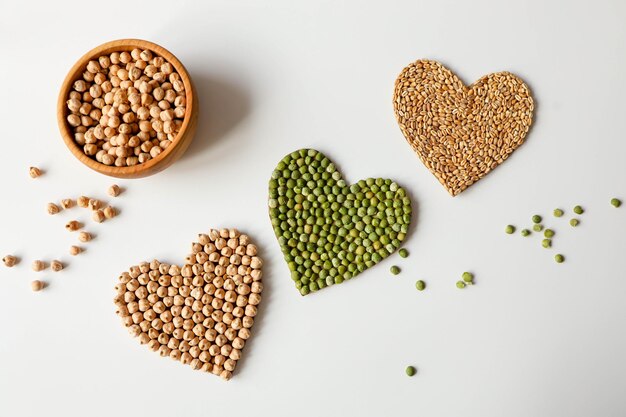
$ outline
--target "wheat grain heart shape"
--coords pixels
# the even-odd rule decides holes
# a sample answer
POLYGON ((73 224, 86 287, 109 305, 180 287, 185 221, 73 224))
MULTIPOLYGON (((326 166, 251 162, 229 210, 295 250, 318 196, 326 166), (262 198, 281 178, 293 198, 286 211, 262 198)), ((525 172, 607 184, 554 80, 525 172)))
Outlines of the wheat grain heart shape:
POLYGON ((524 141, 533 120, 534 103, 528 86, 518 77, 508 72, 493 73, 483 77, 468 87, 454 74, 438 62, 429 60, 418 60, 402 70, 395 83, 393 102, 396 118, 404 136, 425 166, 429 169, 453 197, 457 195, 482 178, 509 157, 524 141))

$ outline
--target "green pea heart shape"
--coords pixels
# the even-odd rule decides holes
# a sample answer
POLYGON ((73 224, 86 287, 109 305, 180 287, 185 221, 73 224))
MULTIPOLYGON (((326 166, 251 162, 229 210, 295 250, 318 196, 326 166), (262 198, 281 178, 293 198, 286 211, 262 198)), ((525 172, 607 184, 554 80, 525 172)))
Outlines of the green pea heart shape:
POLYGON ((370 178, 348 185, 329 158, 322 153, 313 149, 302 149, 286 155, 276 166, 269 183, 269 214, 275 233, 297 289, 303 295, 346 281, 378 263, 398 249, 405 237, 411 220, 411 202, 405 190, 390 179, 370 178))

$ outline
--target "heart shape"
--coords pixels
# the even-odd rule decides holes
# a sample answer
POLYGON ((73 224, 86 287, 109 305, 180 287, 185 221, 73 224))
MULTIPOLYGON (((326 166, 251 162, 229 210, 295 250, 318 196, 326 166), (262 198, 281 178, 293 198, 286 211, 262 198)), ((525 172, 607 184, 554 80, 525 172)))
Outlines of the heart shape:
POLYGON ((391 180, 382 178, 362 180, 350 186, 344 181, 333 163, 322 153, 312 149, 301 149, 286 156, 278 164, 269 183, 269 213, 274 230, 296 286, 302 295, 348 280, 379 262, 398 249, 406 235, 411 218, 411 202, 405 190, 391 180))
POLYGON ((511 73, 503 72, 488 74, 467 88, 452 72, 436 61, 419 60, 403 69, 396 81, 393 100, 396 118, 405 137, 423 163, 436 177, 452 196, 459 194, 507 159, 510 154, 523 143, 532 122, 534 105, 530 90, 522 80, 511 73))
POLYGON ((156 260, 141 263, 122 273, 116 286, 117 295, 114 300, 117 307, 117 313, 131 334, 163 357, 168 356, 190 366, 194 369, 213 373, 226 380, 230 379, 252 328, 263 288, 262 279, 262 260, 256 256, 257 249, 247 235, 240 234, 236 229, 222 229, 199 235, 198 242, 192 243, 192 251, 183 267, 162 263, 156 260))

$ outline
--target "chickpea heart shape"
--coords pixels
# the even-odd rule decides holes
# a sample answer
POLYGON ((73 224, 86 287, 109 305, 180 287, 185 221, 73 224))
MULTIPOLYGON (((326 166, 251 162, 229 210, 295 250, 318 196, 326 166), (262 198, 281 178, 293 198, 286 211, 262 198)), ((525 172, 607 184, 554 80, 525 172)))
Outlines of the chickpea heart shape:
POLYGON ((405 190, 389 179, 369 178, 348 186, 329 158, 314 149, 301 149, 284 157, 273 172, 269 184, 269 213, 273 228, 297 289, 304 295, 350 279, 381 261, 399 248, 406 235, 411 219, 411 202, 405 190))
POLYGON ((452 72, 436 61, 419 60, 404 68, 396 80, 393 101, 396 118, 403 134, 424 165, 429 169, 453 197, 457 195, 482 178, 503 162, 523 143, 532 123, 534 104, 529 88, 519 77, 507 72, 492 73, 483 77, 467 88, 452 72))
POLYGON ((263 288, 262 279, 262 261, 257 255, 257 248, 247 235, 241 234, 235 229, 212 230, 207 234, 200 234, 197 242, 192 243, 192 252, 182 267, 156 261, 140 263, 121 274, 115 288, 117 293, 114 301, 117 308, 116 312, 132 336, 138 337, 140 343, 163 356, 178 360, 194 369, 212 373, 226 380, 231 378, 246 342, 250 338, 263 288))

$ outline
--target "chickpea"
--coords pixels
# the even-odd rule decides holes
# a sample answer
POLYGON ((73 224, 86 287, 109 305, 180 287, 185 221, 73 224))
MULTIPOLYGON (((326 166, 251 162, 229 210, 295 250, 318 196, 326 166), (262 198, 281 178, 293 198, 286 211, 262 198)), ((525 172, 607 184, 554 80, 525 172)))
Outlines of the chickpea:
POLYGON ((20 260, 16 257, 12 255, 7 255, 2 258, 2 261, 6 267, 10 267, 8 268, 15 266, 19 261, 20 260))
POLYGON ((42 170, 37 167, 30 167, 29 170, 29 174, 31 178, 37 178, 42 175, 42 170))
POLYGON ((67 122, 73 129, 74 139, 86 155, 105 165, 121 167, 142 164, 156 157, 174 141, 184 119, 186 111, 185 107, 184 86, 181 78, 172 65, 149 50, 136 49, 129 51, 114 52, 99 57, 88 62, 81 78, 74 82, 66 104, 69 111, 67 122), (149 142, 153 145, 148 149, 141 145, 149 142), (128 136, 121 140, 124 135, 128 136))

